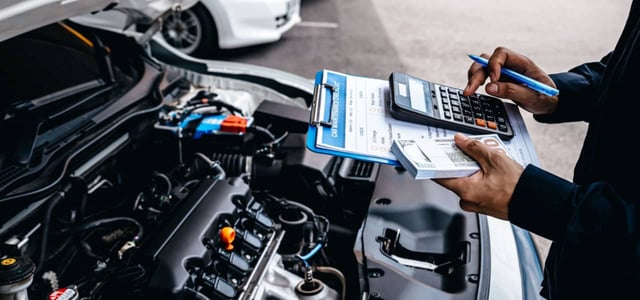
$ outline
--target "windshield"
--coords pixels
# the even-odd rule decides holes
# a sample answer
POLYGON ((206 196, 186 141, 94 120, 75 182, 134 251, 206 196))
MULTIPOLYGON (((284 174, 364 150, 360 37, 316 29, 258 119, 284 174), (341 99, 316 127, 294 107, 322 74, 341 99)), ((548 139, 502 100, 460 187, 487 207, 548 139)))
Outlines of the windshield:
MULTIPOLYGON (((28 33, 15 37, 0 44, 0 58, 3 66, 0 70, 0 86, 3 91, 3 103, 5 107, 10 106, 20 108, 26 101, 33 100, 62 91, 77 86, 87 87, 87 82, 96 82, 100 77, 100 68, 97 62, 92 42, 66 24, 56 23, 28 33)), ((47 101, 40 99, 40 105, 47 101)))

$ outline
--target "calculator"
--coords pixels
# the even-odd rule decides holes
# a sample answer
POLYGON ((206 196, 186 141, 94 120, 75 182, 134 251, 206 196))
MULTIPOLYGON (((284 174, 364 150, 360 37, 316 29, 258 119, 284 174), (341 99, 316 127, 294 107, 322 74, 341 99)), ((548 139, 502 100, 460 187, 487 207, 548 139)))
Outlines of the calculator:
POLYGON ((461 89, 432 82, 399 72, 392 72, 389 78, 390 86, 390 113, 395 119, 416 123, 438 127, 471 134, 497 134, 502 140, 510 140, 514 134, 506 112, 505 104, 501 99, 476 93, 467 97, 463 95, 461 89))

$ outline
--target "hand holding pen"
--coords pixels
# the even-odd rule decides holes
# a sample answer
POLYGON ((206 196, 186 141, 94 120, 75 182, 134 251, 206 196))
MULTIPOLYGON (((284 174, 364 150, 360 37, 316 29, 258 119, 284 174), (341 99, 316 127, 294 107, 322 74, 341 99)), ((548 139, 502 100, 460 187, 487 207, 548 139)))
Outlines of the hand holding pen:
MULTIPOLYGON (((501 67, 501 74, 507 76, 537 92, 544 94, 548 96, 556 96, 559 92, 558 90, 545 84, 523 75, 505 67, 501 67)), ((468 54, 470 58, 484 67, 488 67, 488 60, 482 57, 472 54, 468 54)))
POLYGON ((475 62, 471 66, 468 72, 469 80, 467 86, 464 90, 465 95, 471 94, 490 77, 490 81, 485 87, 485 91, 490 95, 497 97, 511 100, 526 110, 535 114, 545 114, 555 111, 559 93, 550 77, 528 57, 509 49, 499 46, 488 59, 479 56, 469 55, 475 62), (510 78, 511 82, 499 80, 504 77, 510 78))

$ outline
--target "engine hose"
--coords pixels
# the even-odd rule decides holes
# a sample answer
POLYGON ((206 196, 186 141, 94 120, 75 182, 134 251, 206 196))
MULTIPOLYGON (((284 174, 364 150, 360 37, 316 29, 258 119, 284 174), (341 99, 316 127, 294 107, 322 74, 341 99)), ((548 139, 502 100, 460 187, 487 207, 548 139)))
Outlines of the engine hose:
POLYGON ((46 262, 47 254, 47 249, 51 218, 53 213, 54 208, 58 205, 59 202, 65 199, 65 198, 71 190, 73 186, 71 183, 66 183, 63 188, 50 196, 47 201, 48 203, 45 213, 43 217, 40 248, 39 259, 36 268, 36 272, 41 271, 43 267, 46 262))
POLYGON ((210 158, 203 154, 199 152, 195 153, 196 158, 198 158, 205 163, 210 169, 212 175, 215 175, 216 180, 222 180, 226 178, 226 171, 221 165, 219 161, 210 159, 210 158))
POLYGON ((213 153, 211 157, 213 161, 218 161, 229 177, 236 177, 249 172, 247 163, 248 157, 240 154, 224 153, 213 153))
POLYGON ((55 207, 59 202, 65 198, 65 192, 60 191, 53 194, 48 200, 48 205, 45 212, 42 229, 41 238, 39 258, 37 266, 37 271, 40 271, 46 262, 47 249, 49 230, 51 220, 51 216, 55 207))
POLYGON ((317 271, 317 272, 331 274, 338 278, 340 282, 341 286, 341 299, 344 300, 346 299, 346 281, 345 277, 342 272, 335 268, 327 266, 317 266, 313 268, 317 271))
POLYGON ((96 220, 74 226, 74 227, 61 230, 60 233, 70 232, 73 234, 90 230, 101 227, 107 225, 111 226, 115 223, 128 223, 133 224, 137 229, 138 233, 134 236, 133 241, 137 243, 138 241, 142 239, 144 232, 143 226, 136 220, 132 218, 126 217, 114 217, 110 218, 96 220))

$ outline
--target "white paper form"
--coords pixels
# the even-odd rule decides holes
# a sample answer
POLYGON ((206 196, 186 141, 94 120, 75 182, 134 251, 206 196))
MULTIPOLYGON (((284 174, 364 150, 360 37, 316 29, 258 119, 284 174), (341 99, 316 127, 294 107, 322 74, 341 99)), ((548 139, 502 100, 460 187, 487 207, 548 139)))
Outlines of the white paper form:
MULTIPOLYGON (((317 135, 315 141, 317 148, 332 150, 333 154, 346 156, 365 160, 369 157, 381 158, 390 161, 387 163, 398 165, 398 161, 391 151, 391 147, 394 139, 407 139, 418 140, 452 136, 457 132, 436 127, 402 121, 393 118, 389 112, 389 81, 385 80, 351 75, 332 71, 324 70, 323 81, 334 89, 322 89, 320 99, 322 99, 320 110, 325 113, 325 118, 331 121, 331 126, 317 130, 317 135)), ((531 163, 538 164, 538 160, 518 107, 508 102, 506 108, 515 136, 509 141, 504 141, 505 145, 513 158, 523 165, 531 163)))

